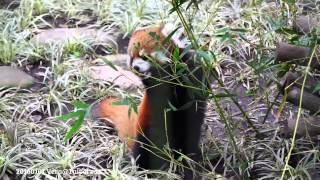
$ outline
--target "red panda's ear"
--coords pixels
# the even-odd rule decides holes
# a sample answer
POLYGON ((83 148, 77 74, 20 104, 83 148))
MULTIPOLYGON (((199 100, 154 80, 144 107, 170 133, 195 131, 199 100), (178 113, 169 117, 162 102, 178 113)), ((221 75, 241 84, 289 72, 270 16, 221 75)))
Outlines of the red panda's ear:
POLYGON ((172 40, 175 45, 180 48, 184 48, 188 45, 187 44, 183 39, 182 41, 183 37, 184 29, 181 27, 178 28, 173 25, 174 24, 168 23, 163 26, 161 31, 164 36, 166 37, 170 35, 173 31, 175 31, 173 35, 171 37, 172 40))

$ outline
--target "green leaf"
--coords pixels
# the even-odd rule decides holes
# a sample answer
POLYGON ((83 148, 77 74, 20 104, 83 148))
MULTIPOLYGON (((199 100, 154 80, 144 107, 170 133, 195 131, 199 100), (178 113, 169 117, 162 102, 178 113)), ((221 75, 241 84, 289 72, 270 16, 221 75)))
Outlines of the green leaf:
POLYGON ((209 51, 197 50, 196 52, 199 57, 204 59, 206 61, 211 63, 211 62, 215 60, 215 57, 213 53, 209 51))
POLYGON ((155 40, 160 41, 160 36, 155 33, 157 32, 149 32, 149 35, 155 40))
POLYGON ((184 75, 186 71, 187 69, 188 71, 188 67, 186 63, 178 63, 176 66, 176 70, 177 70, 176 74, 179 75, 184 75))
POLYGON ((280 34, 289 35, 297 35, 297 32, 294 30, 289 28, 281 27, 277 29, 275 29, 275 33, 276 32, 280 34))
POLYGON ((319 92, 320 92, 320 82, 318 82, 314 89, 312 93, 319 92))
POLYGON ((69 140, 80 128, 83 122, 86 115, 87 111, 91 106, 90 105, 85 103, 78 100, 76 100, 72 103, 75 108, 79 110, 62 115, 56 118, 59 120, 66 121, 72 118, 77 118, 77 119, 73 124, 71 128, 68 132, 65 137, 65 141, 69 140))
POLYGON ((295 4, 296 2, 296 0, 282 0, 285 2, 289 4, 295 4))
POLYGON ((286 63, 283 63, 276 66, 276 67, 278 71, 277 74, 279 77, 283 77, 290 69, 291 65, 286 63))
POLYGON ((129 109, 133 109, 135 113, 138 113, 138 108, 137 103, 134 102, 134 103, 131 102, 129 107, 131 108, 129 109))
POLYGON ((229 30, 236 32, 243 32, 241 33, 249 32, 249 30, 242 28, 232 28, 229 30))
POLYGON ((245 92, 245 94, 246 96, 251 97, 249 96, 254 96, 256 94, 256 90, 252 89, 248 90, 245 92))
POLYGON ((134 110, 135 113, 138 113, 138 106, 136 101, 133 97, 129 96, 128 98, 129 102, 129 108, 134 110))
POLYGON ((72 138, 74 134, 76 134, 80 128, 84 120, 85 115, 85 111, 79 111, 77 112, 81 112, 81 113, 78 118, 74 123, 71 128, 68 132, 66 136, 65 135, 65 140, 64 140, 65 142, 72 138))
POLYGON ((174 52, 173 53, 173 60, 176 64, 177 63, 180 61, 180 53, 179 48, 175 48, 174 52))
POLYGON ((75 107, 78 109, 83 109, 84 110, 88 109, 90 105, 78 100, 73 101, 72 103, 74 106, 75 107))
POLYGON ((57 117, 58 120, 66 121, 72 118, 73 118, 77 117, 81 115, 81 112, 79 111, 75 111, 77 112, 71 112, 57 117))
POLYGON ((133 97, 129 96, 130 97, 126 97, 118 101, 112 103, 112 105, 125 105, 129 106, 129 108, 128 115, 130 116, 132 110, 136 113, 138 112, 138 108, 137 103, 135 99, 133 97))
POLYGON ((82 57, 81 56, 81 52, 77 51, 73 52, 73 55, 78 58, 82 57))

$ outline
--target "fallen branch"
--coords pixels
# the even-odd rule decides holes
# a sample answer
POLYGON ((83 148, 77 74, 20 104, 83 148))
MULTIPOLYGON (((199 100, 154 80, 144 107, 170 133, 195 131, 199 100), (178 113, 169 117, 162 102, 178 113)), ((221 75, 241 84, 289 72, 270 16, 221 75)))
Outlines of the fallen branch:
POLYGON ((304 35, 309 33, 312 32, 313 29, 319 25, 314 18, 312 18, 309 16, 300 16, 296 18, 293 24, 293 29, 297 31, 300 35, 304 35))
MULTIPOLYGON (((302 118, 300 119, 297 130, 297 135, 301 137, 304 136, 308 136, 312 137, 316 136, 320 134, 320 118, 318 117, 310 116, 312 117, 302 118)), ((298 117, 294 116, 287 119, 287 126, 288 127, 284 128, 284 133, 288 136, 290 137, 294 130, 297 118, 298 117)))
MULTIPOLYGON (((276 63, 283 63, 296 64, 306 66, 311 55, 312 49, 310 48, 305 47, 301 47, 293 45, 287 43, 279 42, 276 51, 276 63)), ((320 66, 319 62, 320 58, 320 49, 318 49, 316 54, 312 59, 311 67, 314 68, 319 69, 320 71, 320 66)))
MULTIPOLYGON (((286 87, 288 90, 289 86, 293 86, 297 87, 301 89, 302 88, 303 80, 303 76, 302 76, 295 72, 296 73, 291 72, 287 72, 285 76, 282 78, 281 82, 282 88, 283 86, 282 93, 282 95, 286 87)), ((306 78, 305 86, 304 89, 308 92, 312 94, 320 97, 320 93, 316 91, 314 91, 318 83, 320 83, 320 79, 319 79, 308 74, 306 78)))

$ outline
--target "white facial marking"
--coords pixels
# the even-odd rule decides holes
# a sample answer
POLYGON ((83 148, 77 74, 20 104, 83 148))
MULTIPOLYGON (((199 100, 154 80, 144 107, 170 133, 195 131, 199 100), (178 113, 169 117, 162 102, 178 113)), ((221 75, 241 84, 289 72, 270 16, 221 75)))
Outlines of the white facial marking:
POLYGON ((142 48, 139 52, 139 56, 141 56, 145 55, 145 50, 143 49, 142 48))
POLYGON ((168 36, 171 32, 175 30, 175 26, 171 23, 168 23, 163 26, 165 27, 163 27, 161 32, 162 32, 164 36, 168 36))
MULTIPOLYGON (((186 43, 179 39, 181 38, 182 38, 182 37, 184 30, 183 28, 179 28, 171 37, 171 39, 174 43, 174 44, 180 48, 184 48, 188 45, 186 43)), ((165 24, 161 31, 163 35, 167 37, 168 36, 176 29, 174 25, 170 23, 166 24, 165 24)))
POLYGON ((131 67, 132 68, 141 73, 144 73, 149 71, 151 67, 151 66, 150 62, 144 60, 140 58, 137 58, 133 59, 133 61, 131 67))

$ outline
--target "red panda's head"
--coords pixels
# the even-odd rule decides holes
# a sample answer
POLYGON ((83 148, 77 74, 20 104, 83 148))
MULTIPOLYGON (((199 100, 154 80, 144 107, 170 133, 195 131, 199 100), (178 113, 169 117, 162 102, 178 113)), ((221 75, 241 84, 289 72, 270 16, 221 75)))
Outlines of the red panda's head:
POLYGON ((152 74, 152 69, 157 65, 163 66, 171 62, 171 56, 172 52, 176 47, 180 48, 184 48, 185 44, 180 40, 183 30, 178 30, 171 34, 175 29, 171 24, 168 24, 163 26, 157 27, 145 28, 137 30, 133 33, 130 39, 128 47, 128 53, 130 57, 128 62, 128 66, 133 69, 137 72, 141 74, 148 75, 152 74), (171 37, 168 41, 167 37, 170 35, 171 37))

